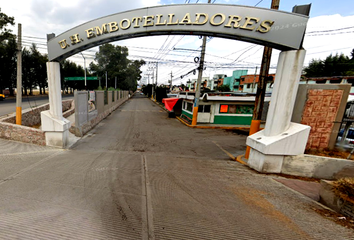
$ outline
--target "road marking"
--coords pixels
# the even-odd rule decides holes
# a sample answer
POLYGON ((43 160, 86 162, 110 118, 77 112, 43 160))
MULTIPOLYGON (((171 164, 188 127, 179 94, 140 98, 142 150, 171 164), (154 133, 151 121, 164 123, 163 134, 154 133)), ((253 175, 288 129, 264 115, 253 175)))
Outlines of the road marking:
POLYGON ((217 146, 225 153, 233 160, 237 160, 236 161, 241 163, 242 164, 246 165, 246 163, 239 158, 235 157, 230 153, 221 147, 216 141, 211 141, 217 146))
POLYGON ((142 197, 142 239, 145 240, 155 240, 153 221, 152 205, 151 198, 151 187, 148 176, 147 161, 146 156, 141 154, 142 164, 142 197))

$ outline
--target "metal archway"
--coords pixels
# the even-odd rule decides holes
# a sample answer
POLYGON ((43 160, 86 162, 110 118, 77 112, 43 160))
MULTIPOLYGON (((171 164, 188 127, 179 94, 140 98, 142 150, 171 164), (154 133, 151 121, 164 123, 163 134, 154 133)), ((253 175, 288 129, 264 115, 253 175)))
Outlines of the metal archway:
POLYGON ((64 59, 84 50, 106 43, 131 38, 159 35, 204 35, 239 40, 269 46, 276 49, 283 50, 288 50, 299 49, 304 35, 308 17, 303 15, 262 8, 251 7, 235 5, 213 4, 190 4, 186 5, 170 5, 151 7, 139 9, 118 13, 93 20, 73 28, 55 37, 55 34, 48 34, 48 57, 50 61, 58 61, 64 59))
POLYGON ((268 113, 269 119, 264 131, 258 133, 257 138, 248 138, 247 143, 251 148, 248 165, 259 171, 280 172, 284 155, 293 155, 303 152, 309 132, 308 126, 294 124, 290 122, 298 84, 306 51, 301 49, 308 18, 307 16, 268 9, 233 5, 207 4, 189 4, 187 5, 169 5, 145 8, 114 14, 85 23, 55 37, 55 34, 48 34, 48 55, 49 61, 47 65, 50 111, 41 112, 42 128, 45 132, 47 145, 62 147, 67 145, 70 122, 63 118, 61 103, 60 70, 58 62, 79 52, 106 43, 124 39, 147 36, 173 34, 194 35, 203 35, 240 40, 267 46, 281 50, 272 98, 272 104, 268 113))

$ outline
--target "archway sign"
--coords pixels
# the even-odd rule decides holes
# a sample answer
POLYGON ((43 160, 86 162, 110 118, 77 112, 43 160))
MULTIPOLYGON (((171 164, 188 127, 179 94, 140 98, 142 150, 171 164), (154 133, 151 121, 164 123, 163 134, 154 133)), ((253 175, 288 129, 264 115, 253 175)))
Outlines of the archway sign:
POLYGON ((245 41, 262 45, 266 45, 281 50, 300 49, 306 26, 308 20, 307 16, 291 13, 268 9, 233 5, 209 4, 187 4, 182 5, 170 5, 151 7, 128 11, 111 15, 87 22, 63 33, 54 38, 54 34, 49 34, 48 49, 48 56, 50 61, 56 61, 64 59, 79 52, 101 44, 119 40, 138 37, 170 34, 175 35, 181 34, 186 35, 204 35, 245 41))
POLYGON ((59 61, 87 49, 109 42, 138 37, 160 35, 204 35, 245 41, 271 47, 282 51, 279 56, 276 76, 265 129, 247 138, 247 143, 251 148, 248 165, 258 171, 263 172, 281 172, 284 156, 302 154, 305 149, 310 129, 308 126, 290 122, 302 69, 305 53, 302 47, 302 43, 308 19, 308 16, 268 9, 233 5, 207 4, 185 4, 183 5, 169 5, 145 8, 114 14, 85 23, 57 36, 48 33, 48 54, 49 60, 47 64, 50 110, 41 113, 42 128, 45 132, 47 145, 62 147, 66 147, 68 140, 68 130, 70 126, 70 122, 63 118, 62 114, 59 61))

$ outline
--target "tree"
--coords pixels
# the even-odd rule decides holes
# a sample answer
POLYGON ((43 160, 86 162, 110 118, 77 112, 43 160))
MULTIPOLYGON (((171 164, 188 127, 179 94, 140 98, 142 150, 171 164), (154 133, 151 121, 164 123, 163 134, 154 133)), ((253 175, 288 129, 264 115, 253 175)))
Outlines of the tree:
POLYGON ((348 57, 343 54, 330 55, 324 60, 314 60, 314 59, 310 62, 309 66, 304 68, 304 72, 306 77, 324 77, 339 76, 343 76, 354 75, 354 48, 351 54, 351 58, 348 57))
POLYGON ((16 86, 16 73, 17 69, 16 64, 16 57, 17 49, 16 42, 14 38, 10 38, 10 39, 0 42, 0 91, 1 93, 4 88, 9 88, 10 92, 10 95, 13 95, 13 90, 16 86))
POLYGON ((10 17, 5 14, 1 12, 1 7, 0 10, 0 94, 4 88, 10 88, 10 95, 13 95, 13 90, 16 79, 16 46, 15 35, 11 34, 11 30, 6 28, 8 24, 14 25, 14 18, 10 17))
POLYGON ((104 79, 107 71, 108 84, 107 88, 110 86, 115 86, 114 82, 116 77, 118 81, 117 87, 121 89, 130 90, 136 90, 137 82, 141 78, 141 74, 140 67, 145 64, 145 61, 139 60, 132 61, 128 59, 128 48, 120 46, 115 46, 111 44, 105 44, 99 47, 99 52, 96 53, 95 60, 97 64, 92 62, 89 67, 90 71, 93 74, 104 79))
POLYGON ((324 66, 323 61, 319 60, 312 59, 309 65, 309 66, 304 69, 304 70, 306 77, 321 77, 323 74, 324 70, 324 66))
POLYGON ((69 88, 74 89, 83 89, 85 88, 84 83, 84 81, 69 81, 65 82, 64 79, 66 77, 73 77, 84 76, 84 70, 81 66, 76 64, 76 63, 69 60, 63 60, 60 65, 61 75, 61 81, 62 89, 64 89, 66 93, 68 92, 69 88))
MULTIPOLYGON (((26 48, 25 47, 22 51, 22 79, 23 95, 27 95, 27 91, 29 88, 30 92, 29 94, 32 95, 33 82, 32 69, 32 65, 31 52, 26 48)), ((19 89, 16 90, 19 91, 19 89)))
POLYGON ((32 55, 31 57, 32 61, 34 84, 39 87, 40 93, 41 95, 46 93, 45 92, 45 87, 47 87, 48 86, 47 81, 47 77, 46 62, 48 62, 48 58, 47 55, 42 55, 38 50, 35 44, 32 44, 31 48, 30 48, 32 55))
POLYGON ((22 75, 23 91, 24 91, 23 95, 27 95, 27 91, 29 90, 29 95, 33 95, 33 88, 39 86, 41 95, 44 91, 47 84, 47 80, 46 63, 48 60, 46 55, 42 55, 38 50, 35 44, 31 45, 30 49, 24 48, 22 52, 22 75))
POLYGON ((222 92, 230 92, 231 91, 229 86, 227 85, 220 85, 222 86, 218 86, 216 89, 217 91, 222 92))
POLYGON ((142 60, 136 60, 129 63, 127 68, 125 72, 125 76, 126 75, 124 79, 118 83, 118 87, 122 89, 126 89, 128 90, 135 91, 137 88, 137 82, 141 79, 141 75, 142 71, 141 72, 140 67, 144 65, 146 61, 142 60))
POLYGON ((7 14, 1 12, 1 7, 0 10, 0 43, 3 42, 3 41, 14 37, 14 36, 11 32, 13 31, 11 30, 6 28, 8 24, 13 25, 14 25, 14 17, 10 17, 6 15, 7 14))

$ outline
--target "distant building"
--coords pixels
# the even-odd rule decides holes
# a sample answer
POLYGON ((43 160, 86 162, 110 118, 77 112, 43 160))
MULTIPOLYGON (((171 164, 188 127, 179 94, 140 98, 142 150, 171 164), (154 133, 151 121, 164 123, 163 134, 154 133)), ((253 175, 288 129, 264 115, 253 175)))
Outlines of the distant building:
POLYGON ((212 90, 216 90, 215 89, 220 86, 225 85, 229 87, 231 91, 235 91, 235 92, 239 91, 240 79, 242 75, 246 75, 248 71, 249 70, 234 70, 232 76, 228 76, 224 74, 215 74, 209 85, 212 87, 208 87, 212 90))
MULTIPOLYGON (((187 82, 187 86, 190 90, 191 91, 195 91, 196 89, 196 87, 197 79, 192 79, 192 80, 187 82)), ((202 77, 201 86, 201 90, 202 90, 207 87, 209 88, 208 86, 208 82, 210 82, 210 78, 208 77, 202 77)))
POLYGON ((217 87, 222 85, 223 83, 223 79, 228 76, 224 74, 215 74, 211 80, 209 81, 208 86, 210 90, 215 90, 217 87))
MULTIPOLYGON (((259 84, 259 76, 261 75, 256 75, 252 74, 254 75, 244 75, 240 77, 240 81, 239 90, 241 92, 252 93, 256 93, 258 84, 259 84)), ((268 78, 266 80, 266 92, 272 92, 273 88, 274 78, 275 78, 275 74, 269 74, 268 78)))

